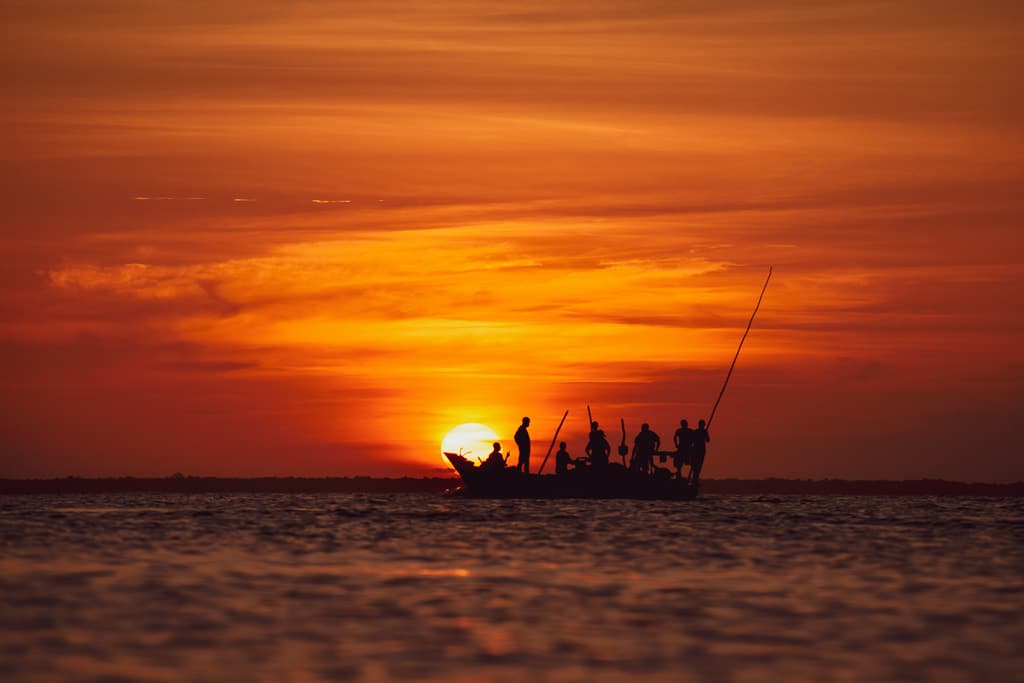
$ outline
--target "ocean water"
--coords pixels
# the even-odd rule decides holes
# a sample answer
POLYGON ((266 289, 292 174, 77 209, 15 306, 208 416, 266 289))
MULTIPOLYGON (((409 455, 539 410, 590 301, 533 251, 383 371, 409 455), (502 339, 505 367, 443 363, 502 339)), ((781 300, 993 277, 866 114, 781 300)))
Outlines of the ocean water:
POLYGON ((1022 499, 710 496, 684 503, 621 501, 467 501, 428 495, 153 495, 0 497, 0 670, 5 681, 787 681, 1024 681, 1024 503, 1022 499))

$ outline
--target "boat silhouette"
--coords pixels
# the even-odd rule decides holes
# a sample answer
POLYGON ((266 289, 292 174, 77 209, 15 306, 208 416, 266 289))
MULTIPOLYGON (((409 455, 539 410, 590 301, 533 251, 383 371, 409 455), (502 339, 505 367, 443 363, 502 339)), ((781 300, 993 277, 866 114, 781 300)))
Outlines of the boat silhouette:
MULTIPOLYGON (((476 464, 460 453, 444 452, 446 458, 459 475, 462 483, 450 494, 476 498, 618 498, 660 500, 689 500, 697 497, 707 435, 770 281, 773 269, 769 268, 768 273, 708 419, 699 421, 700 450, 695 452, 693 463, 681 452, 652 451, 645 454, 636 453, 631 467, 626 467, 627 447, 625 423, 621 418, 622 442, 618 450, 623 463, 608 462, 607 453, 599 459, 588 449, 590 464, 557 475, 530 474, 527 460, 526 472, 507 466, 500 456, 500 444, 494 443, 496 459, 476 464), (692 467, 688 477, 673 477, 671 471, 652 464, 655 455, 664 463, 668 457, 677 457, 692 467)), ((568 414, 567 410, 557 428, 541 467, 542 472, 568 414)), ((587 404, 588 423, 593 430, 599 428, 587 404)), ((591 431, 591 438, 596 433, 603 439, 603 432, 591 431)), ((648 425, 644 423, 641 433, 647 433, 648 425)), ((529 425, 529 419, 524 417, 524 425, 529 425)))
POLYGON ((674 479, 667 470, 659 468, 652 474, 631 471, 619 463, 610 463, 604 468, 582 467, 560 475, 525 474, 512 467, 490 468, 476 464, 461 454, 445 452, 445 456, 459 475, 462 484, 448 494, 472 498, 524 498, 547 499, 582 498, 619 498, 657 500, 690 500, 697 496, 699 485, 691 485, 684 479, 674 479))

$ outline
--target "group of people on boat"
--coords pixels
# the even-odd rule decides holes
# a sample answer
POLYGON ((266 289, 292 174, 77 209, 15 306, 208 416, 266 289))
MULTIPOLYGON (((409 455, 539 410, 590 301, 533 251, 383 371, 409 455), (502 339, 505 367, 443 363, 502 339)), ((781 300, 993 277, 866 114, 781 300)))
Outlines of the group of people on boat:
MULTIPOLYGON (((635 436, 631 452, 624 442, 619 447, 619 454, 625 467, 632 472, 654 476, 670 471, 655 464, 656 457, 663 464, 671 456, 677 479, 684 479, 682 469, 685 465, 690 468, 685 478, 690 484, 698 484, 710 437, 704 420, 699 420, 697 428, 690 428, 687 420, 683 419, 673 438, 674 451, 662 451, 660 436, 646 423, 642 424, 640 432, 635 436)), ((561 441, 555 456, 555 473, 559 476, 566 476, 575 470, 588 469, 595 471, 604 471, 609 466, 612 447, 598 422, 592 421, 584 457, 574 458, 569 454, 566 441, 561 441)), ((524 474, 530 474, 530 459, 531 441, 528 430, 530 423, 530 417, 524 417, 514 436, 518 451, 518 459, 515 469, 524 474)), ((492 451, 481 466, 486 469, 502 469, 507 466, 500 442, 494 442, 492 451)), ((670 473, 661 476, 669 477, 670 473)))

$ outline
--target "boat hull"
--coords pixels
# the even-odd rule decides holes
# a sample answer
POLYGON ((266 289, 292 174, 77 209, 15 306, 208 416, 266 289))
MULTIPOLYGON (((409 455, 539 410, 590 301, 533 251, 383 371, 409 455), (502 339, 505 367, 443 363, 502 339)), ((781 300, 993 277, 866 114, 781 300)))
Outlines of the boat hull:
POLYGON ((488 469, 477 466, 459 454, 444 453, 461 478, 462 486, 449 493, 469 498, 594 499, 691 500, 697 496, 697 487, 689 485, 685 480, 673 479, 665 475, 655 476, 631 472, 621 465, 611 464, 603 472, 584 467, 562 475, 523 474, 512 468, 488 469))

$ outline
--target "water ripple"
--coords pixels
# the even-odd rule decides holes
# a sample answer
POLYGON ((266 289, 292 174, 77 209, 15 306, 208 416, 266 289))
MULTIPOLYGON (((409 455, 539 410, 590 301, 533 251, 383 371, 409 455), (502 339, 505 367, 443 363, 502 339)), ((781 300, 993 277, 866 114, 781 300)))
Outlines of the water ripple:
POLYGON ((1019 499, 721 496, 685 503, 629 501, 462 501, 415 495, 114 495, 0 498, 0 668, 14 681, 331 681, 424 680, 675 681, 852 680, 919 681, 1012 680, 1023 670, 1024 503, 1019 499))

